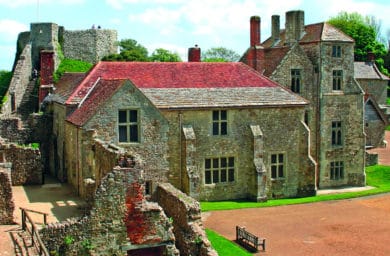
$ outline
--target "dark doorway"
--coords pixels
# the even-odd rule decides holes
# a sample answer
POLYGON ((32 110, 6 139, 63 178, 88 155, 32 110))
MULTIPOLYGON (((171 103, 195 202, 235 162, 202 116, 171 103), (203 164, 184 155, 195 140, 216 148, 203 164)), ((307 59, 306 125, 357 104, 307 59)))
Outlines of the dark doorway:
POLYGON ((127 256, 163 256, 163 254, 165 246, 157 246, 159 247, 155 247, 139 249, 131 250, 127 251, 127 256))

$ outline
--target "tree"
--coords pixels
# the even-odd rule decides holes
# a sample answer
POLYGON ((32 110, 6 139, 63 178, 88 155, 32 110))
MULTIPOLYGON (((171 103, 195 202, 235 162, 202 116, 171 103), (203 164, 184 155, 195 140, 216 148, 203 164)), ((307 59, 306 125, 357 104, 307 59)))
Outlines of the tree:
POLYGON ((108 56, 103 58, 103 60, 110 61, 147 61, 149 60, 148 56, 148 52, 146 48, 133 39, 122 39, 118 44, 120 49, 120 53, 118 54, 112 54, 108 56))
POLYGON ((216 47, 214 48, 209 49, 203 54, 202 59, 202 61, 207 62, 235 62, 239 60, 241 56, 232 50, 222 47, 216 47))
POLYGON ((177 53, 173 53, 168 50, 161 48, 159 48, 155 50, 150 57, 150 61, 165 62, 180 62, 182 61, 180 57, 177 53))
POLYGON ((368 16, 364 17, 358 13, 354 13, 340 12, 336 17, 332 17, 328 22, 330 24, 334 26, 342 31, 351 37, 355 40, 355 47, 354 51, 355 55, 355 61, 367 61, 367 53, 370 52, 374 53, 376 57, 376 63, 378 67, 383 73, 388 74, 388 70, 384 69, 384 61, 383 59, 386 54, 386 49, 382 42, 381 44, 380 27, 380 23, 373 17, 368 16))

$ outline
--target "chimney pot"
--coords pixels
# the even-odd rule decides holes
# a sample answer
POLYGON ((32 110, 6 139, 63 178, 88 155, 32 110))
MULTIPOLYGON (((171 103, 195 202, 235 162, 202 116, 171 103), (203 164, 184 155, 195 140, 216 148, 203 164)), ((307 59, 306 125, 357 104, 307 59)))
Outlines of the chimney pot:
POLYGON ((192 47, 188 49, 188 62, 200 62, 201 60, 201 49, 197 46, 199 45, 195 44, 195 47, 192 47))
POLYGON ((305 31, 304 22, 304 11, 300 10, 294 10, 296 11, 292 11, 286 12, 286 22, 285 26, 286 32, 286 42, 287 44, 291 44, 300 40, 303 35, 305 31))
POLYGON ((372 52, 368 52, 367 55, 367 61, 373 63, 375 60, 375 54, 372 52))

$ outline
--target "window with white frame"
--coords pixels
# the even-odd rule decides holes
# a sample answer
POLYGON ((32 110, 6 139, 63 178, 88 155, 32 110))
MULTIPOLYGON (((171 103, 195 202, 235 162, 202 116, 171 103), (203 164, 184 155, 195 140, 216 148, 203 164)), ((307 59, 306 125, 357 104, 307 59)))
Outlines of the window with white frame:
POLYGON ((341 146, 342 144, 342 126, 341 121, 332 121, 331 130, 331 138, 332 146, 341 146))
POLYGON ((215 110, 213 111, 212 112, 212 125, 213 123, 212 130, 212 134, 215 135, 226 135, 227 133, 227 111, 225 110, 215 110))
POLYGON ((284 168, 285 164, 285 155, 282 153, 278 153, 280 154, 271 154, 271 178, 274 179, 283 179, 285 176, 285 172, 284 168))
POLYGON ((340 58, 341 57, 342 49, 341 51, 341 46, 339 45, 333 45, 332 48, 332 57, 340 58))
POLYGON ((119 142, 130 143, 134 143, 139 142, 139 111, 135 109, 127 109, 125 110, 119 110, 118 113, 118 124, 119 138, 119 142))
POLYGON ((206 158, 205 161, 205 175, 204 180, 205 184, 212 184, 219 183, 234 182, 235 180, 235 164, 234 157, 222 157, 218 158, 206 158))
POLYGON ((333 90, 341 90, 343 81, 343 71, 341 70, 333 70, 333 77, 332 84, 333 90))
POLYGON ((344 165, 343 161, 335 161, 330 163, 330 179, 333 180, 340 180, 344 178, 344 165))

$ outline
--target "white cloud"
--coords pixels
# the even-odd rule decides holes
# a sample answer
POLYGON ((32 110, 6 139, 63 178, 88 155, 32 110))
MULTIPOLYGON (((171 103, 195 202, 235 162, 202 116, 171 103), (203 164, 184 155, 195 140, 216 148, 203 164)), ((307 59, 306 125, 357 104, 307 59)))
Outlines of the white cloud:
POLYGON ((1 41, 6 41, 15 42, 18 34, 21 32, 30 30, 28 26, 22 23, 17 22, 17 21, 5 19, 6 20, 0 20, 0 35, 1 41))
POLYGON ((0 70, 11 70, 12 68, 13 60, 14 62, 16 48, 15 45, 0 45, 0 52, 2 53, 2 57, 0 59, 0 70))

